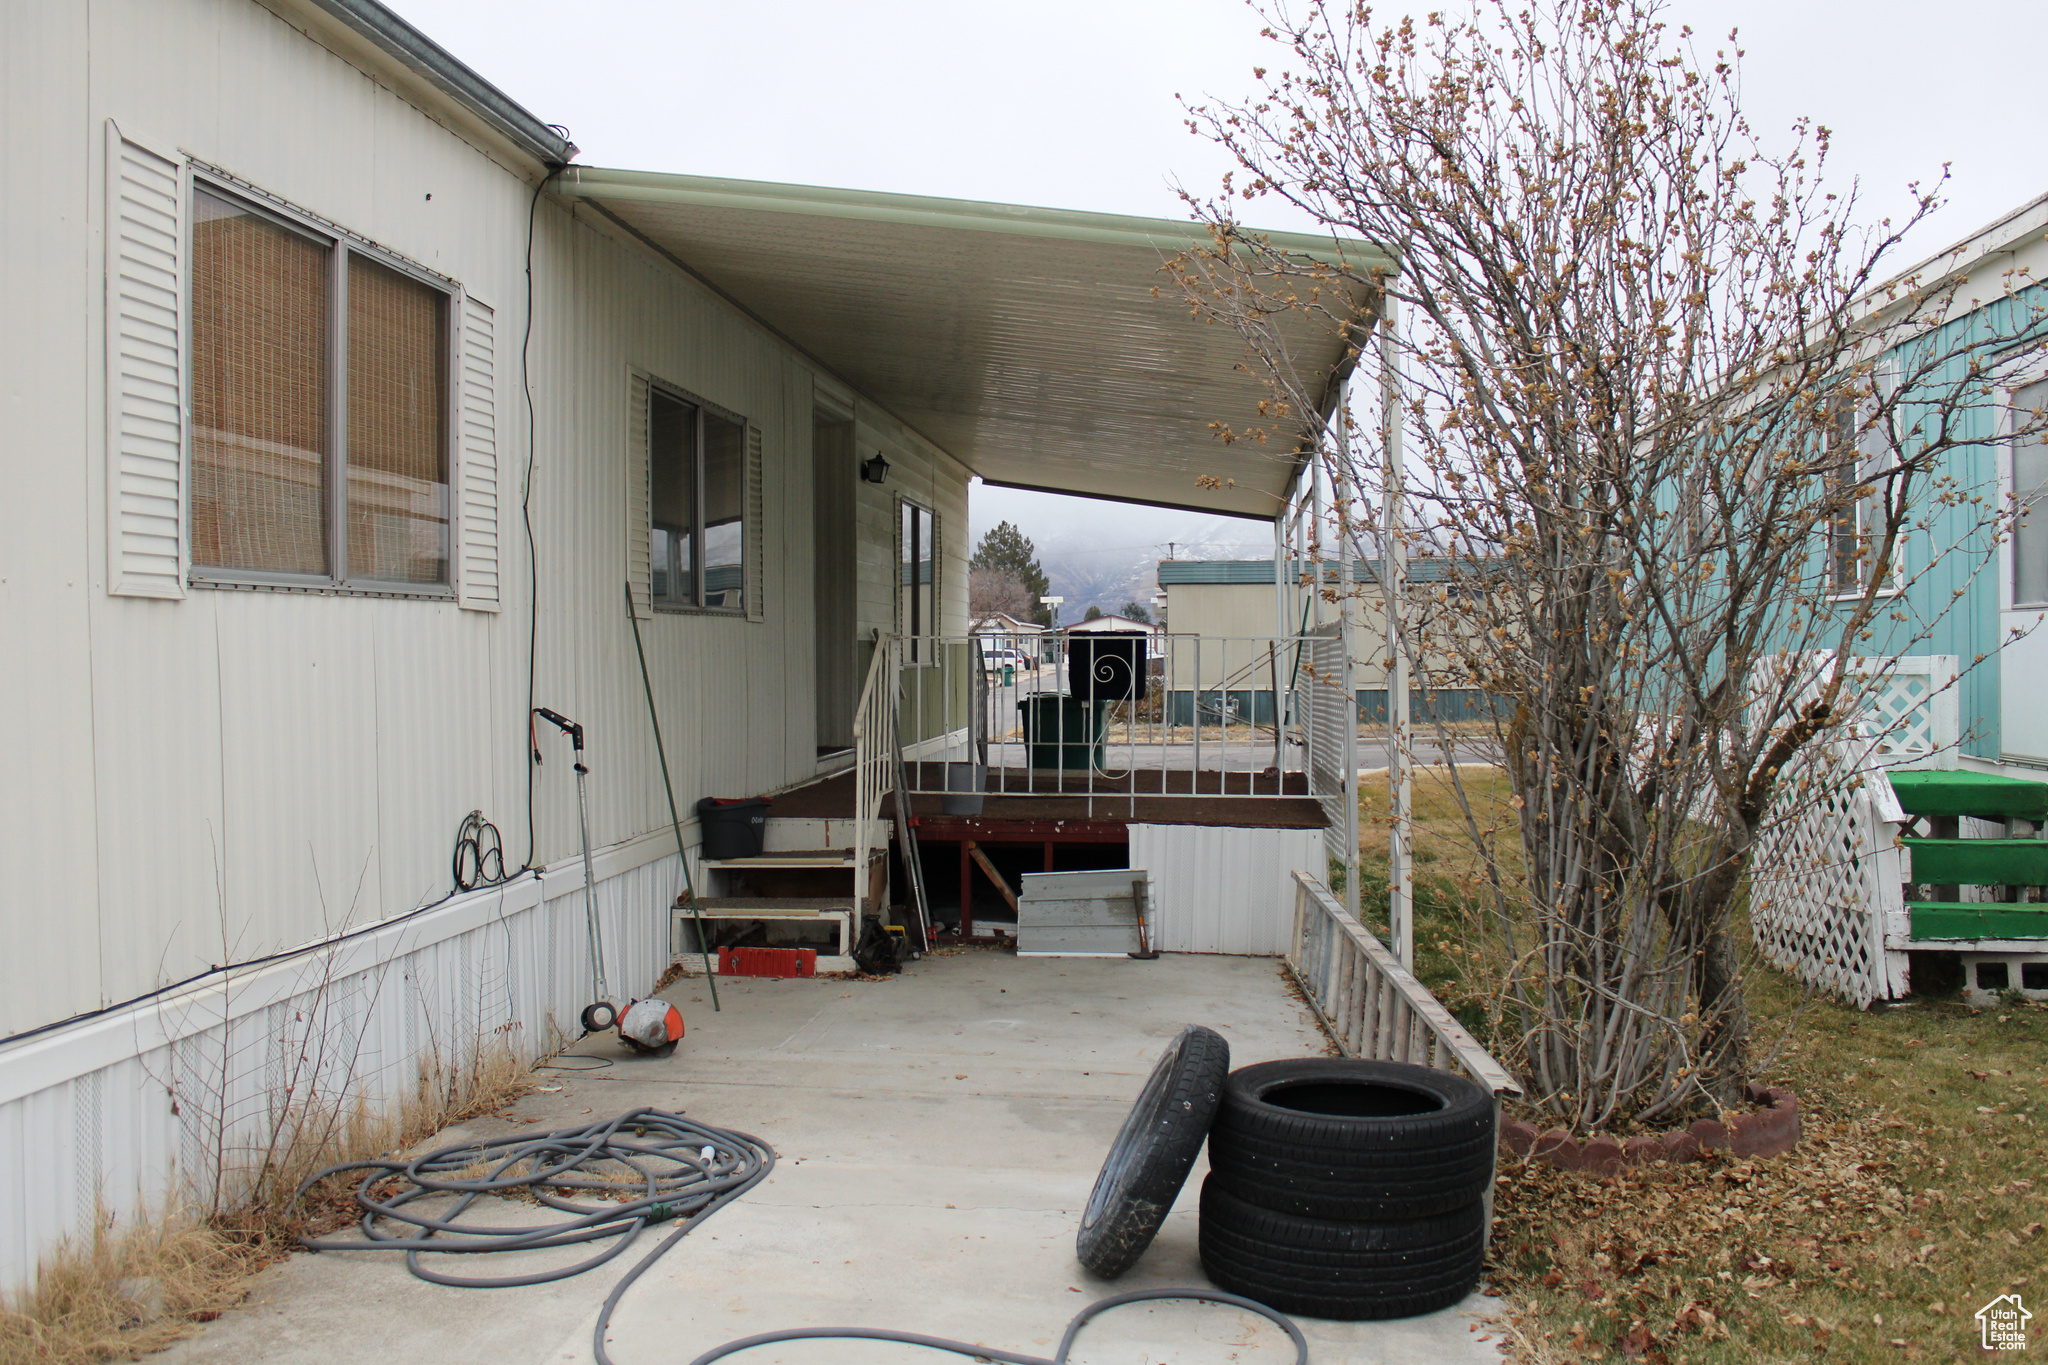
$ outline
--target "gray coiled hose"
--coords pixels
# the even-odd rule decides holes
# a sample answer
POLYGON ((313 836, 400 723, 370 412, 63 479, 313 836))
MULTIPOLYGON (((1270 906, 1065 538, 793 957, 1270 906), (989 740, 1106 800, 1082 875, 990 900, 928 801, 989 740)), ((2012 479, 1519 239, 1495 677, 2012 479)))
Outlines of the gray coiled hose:
MULTIPOLYGON (((430 1283, 469 1288, 502 1288, 556 1282, 607 1263, 625 1251, 650 1224, 687 1218, 624 1275, 602 1304, 593 1332, 593 1353, 599 1365, 615 1365, 604 1343, 610 1320, 625 1292, 657 1260, 713 1213, 767 1177, 777 1160, 770 1146, 752 1135, 702 1124, 657 1108, 643 1107, 579 1127, 446 1146, 413 1159, 376 1159, 334 1164, 306 1178, 294 1198, 331 1175, 362 1171, 353 1196, 362 1209, 360 1240, 303 1238, 309 1251, 403 1251, 411 1274, 430 1283), (421 1254, 481 1254, 579 1245, 614 1238, 611 1246, 573 1265, 518 1275, 460 1277, 423 1265, 421 1254), (508 1228, 463 1222, 463 1215, 480 1195, 520 1192, 571 1217, 553 1223, 508 1228), (455 1195, 455 1204, 439 1217, 407 1207, 430 1195, 455 1195), (619 1194, 638 1186, 635 1196, 590 1204, 563 1197, 561 1191, 619 1194), (601 1162, 631 1175, 622 1180, 596 1174, 601 1162), (480 1166, 482 1175, 461 1175, 480 1166)), ((799 1328, 744 1336, 698 1356, 690 1365, 707 1365, 756 1346, 795 1340, 861 1339, 890 1341, 1019 1365, 1065 1365, 1074 1339, 1089 1320, 1110 1309, 1145 1300, 1192 1300, 1230 1305, 1272 1320, 1286 1332, 1297 1349, 1297 1365, 1309 1365, 1307 1342, 1289 1318, 1250 1299, 1210 1289, 1173 1288, 1122 1293, 1091 1304, 1071 1319, 1053 1357, 1041 1357, 933 1336, 872 1328, 799 1328)))
POLYGON ((1232 1306, 1263 1316, 1283 1329, 1297 1349, 1296 1365, 1309 1365, 1308 1345, 1298 1327, 1284 1315, 1253 1300, 1225 1292, 1191 1288, 1164 1288, 1128 1292, 1098 1300, 1070 1318, 1054 1355, 1046 1357, 1013 1352, 962 1341, 885 1329, 845 1328, 789 1329, 757 1334, 734 1340, 696 1357, 689 1365, 707 1365, 756 1346, 796 1340, 876 1340, 902 1343, 1015 1365, 1066 1365, 1073 1342, 1087 1322, 1103 1312, 1135 1302, 1158 1300, 1202 1301, 1232 1306))
POLYGON ((751 1135, 701 1124, 658 1108, 643 1107, 586 1126, 451 1145, 412 1159, 376 1159, 331 1165, 302 1182, 295 1199, 324 1178, 351 1171, 364 1172, 353 1194, 361 1209, 362 1240, 301 1239, 309 1250, 403 1251, 411 1274, 432 1283, 471 1289, 536 1285, 570 1278, 617 1258, 651 1224, 688 1217, 624 1276, 606 1299, 595 1328, 594 1352, 601 1365, 614 1365, 603 1344, 610 1316, 626 1289, 665 1252, 713 1213, 765 1178, 776 1162, 771 1147, 751 1135), (421 1254, 481 1254, 579 1245, 613 1238, 611 1246, 573 1265, 519 1275, 467 1276, 448 1274, 422 1264, 421 1254), (462 1220, 479 1195, 520 1192, 572 1217, 533 1227, 486 1226, 462 1220), (441 1216, 430 1216, 407 1207, 430 1195, 456 1195, 456 1203, 441 1216), (639 1187, 632 1198, 579 1203, 558 1191, 622 1194, 639 1187), (608 1163, 623 1179, 599 1175, 600 1163, 608 1163), (459 1174, 482 1165, 483 1175, 467 1177, 459 1174))

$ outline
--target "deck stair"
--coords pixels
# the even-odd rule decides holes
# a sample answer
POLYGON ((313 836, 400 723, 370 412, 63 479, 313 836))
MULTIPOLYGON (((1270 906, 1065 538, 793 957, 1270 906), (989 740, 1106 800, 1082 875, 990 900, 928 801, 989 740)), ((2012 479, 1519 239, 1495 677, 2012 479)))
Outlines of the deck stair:
MULTIPOLYGON (((854 898, 847 894, 856 856, 852 848, 782 850, 746 857, 703 861, 703 894, 693 906, 681 905, 674 910, 672 947, 678 960, 693 961, 698 951, 696 918, 701 912, 712 946, 809 947, 818 949, 817 971, 853 970, 852 949, 860 918, 854 898)), ((881 868, 879 852, 871 855, 871 872, 881 868)))
POLYGON ((1901 948, 1953 950, 1963 957, 1966 997, 1985 1004, 2010 988, 2048 1002, 2048 840, 2040 836, 2048 820, 2048 783, 1961 770, 1910 770, 1889 773, 1893 793, 1916 833, 1903 835, 1906 930, 1901 948), (1966 837, 1963 820, 2003 826, 2003 836, 1966 837))

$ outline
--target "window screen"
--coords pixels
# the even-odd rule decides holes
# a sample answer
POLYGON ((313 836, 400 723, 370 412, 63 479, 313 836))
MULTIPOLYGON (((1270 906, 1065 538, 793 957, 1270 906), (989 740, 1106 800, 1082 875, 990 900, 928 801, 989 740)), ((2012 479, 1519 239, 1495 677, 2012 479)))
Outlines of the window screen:
MULTIPOLYGON (((1861 458, 1856 439, 1856 410, 1852 399, 1837 399, 1831 404, 1825 441, 1829 483, 1835 495, 1845 497, 1858 481, 1861 458)), ((1845 502, 1830 519, 1828 545, 1830 591, 1847 594, 1860 588, 1862 581, 1862 539, 1859 526, 1859 502, 1845 502)))
POLYGON ((347 240, 202 184, 192 189, 191 378, 193 408, 191 534, 195 578, 437 588, 450 582, 452 299, 450 292, 382 262, 347 240), (345 393, 345 423, 334 422, 334 385, 345 393), (347 291, 343 318, 335 318, 337 286, 347 291))
POLYGON ((348 333, 347 486, 348 570, 350 579, 435 585, 447 581, 449 526, 447 399, 448 385, 448 295, 359 254, 348 260, 348 333))
POLYGON ((651 503, 651 596, 658 605, 739 612, 745 608, 748 491, 747 428, 743 422, 650 384, 648 453, 651 503))
POLYGON ((907 638, 906 659, 911 662, 924 662, 933 656, 933 650, 926 638, 936 634, 934 585, 933 518, 931 511, 904 500, 900 505, 899 553, 900 567, 899 630, 907 638))
POLYGON ((705 607, 737 611, 744 608, 745 524, 747 466, 744 426, 706 411, 702 418, 705 607))
POLYGON ((697 441, 698 408, 658 389, 649 389, 649 451, 652 509, 651 562, 653 599, 668 605, 696 605, 697 441))
POLYGON ((329 570, 326 530, 329 451, 329 281, 332 248, 242 205, 195 188, 193 199, 191 256, 192 558, 196 565, 271 573, 326 574, 329 570))
MULTIPOLYGON (((2012 539, 2013 599, 2016 606, 2048 603, 2048 438, 2038 431, 2015 442, 2012 451, 2013 492, 2020 511, 2012 539)), ((2022 388, 2014 394, 2015 428, 2023 428, 2035 423, 2043 409, 2048 409, 2048 379, 2022 388)))

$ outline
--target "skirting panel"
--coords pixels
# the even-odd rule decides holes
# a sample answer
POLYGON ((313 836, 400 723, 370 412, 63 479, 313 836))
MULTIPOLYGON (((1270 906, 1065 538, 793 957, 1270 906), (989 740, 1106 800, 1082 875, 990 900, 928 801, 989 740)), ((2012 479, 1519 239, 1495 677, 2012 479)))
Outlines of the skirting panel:
MULTIPOLYGON (((536 877, 460 896, 416 918, 30 1039, 0 1051, 0 1146, 11 1158, 0 1169, 0 1290, 26 1285, 40 1257, 65 1237, 89 1236, 97 1208, 118 1220, 176 1205, 207 1206, 260 1165, 278 1118, 292 1105, 344 1096, 386 1106, 417 1082, 424 1064, 460 1068, 482 1047, 502 1041, 527 1060, 547 1050, 551 1024, 570 1032, 592 989, 579 862, 536 877)), ((669 962, 670 907, 682 880, 672 853, 600 880, 597 895, 609 985, 619 999, 646 992, 669 962)), ((595 860, 601 871, 618 862, 604 851, 595 860)))
POLYGON ((1294 885, 1290 874, 1299 869, 1321 878, 1328 873, 1321 829, 1277 829, 1131 824, 1129 866, 1147 870, 1151 877, 1150 930, 1155 947, 1168 951, 1280 956, 1286 953, 1293 933, 1294 885))

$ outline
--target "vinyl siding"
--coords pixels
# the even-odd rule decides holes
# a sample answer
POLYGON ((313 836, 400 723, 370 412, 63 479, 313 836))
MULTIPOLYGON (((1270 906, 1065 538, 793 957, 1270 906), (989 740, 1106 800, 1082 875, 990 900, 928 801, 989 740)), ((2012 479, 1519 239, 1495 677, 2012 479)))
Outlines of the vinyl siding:
MULTIPOLYGON (((660 612, 641 624, 679 802, 776 789, 815 771, 811 585, 811 367, 772 336, 605 220, 543 197, 533 242, 532 433, 521 383, 529 182, 266 9, 243 0, 57 0, 0 14, 0 164, 11 183, 40 190, 0 201, 0 249, 50 266, 0 279, 10 317, 3 369, 13 460, 9 498, 0 505, 0 594, 10 645, 0 656, 0 702, 21 718, 0 790, 0 865, 8 869, 8 952, 0 957, 0 1035, 100 1008, 222 964, 308 944, 342 927, 385 919, 448 893, 450 844, 465 813, 478 808, 501 829, 510 867, 526 861, 527 622, 538 619, 533 698, 588 727, 592 839, 603 848, 665 827, 667 812, 625 606, 627 375, 636 366, 743 415, 761 431, 760 620, 660 612), (177 601, 111 595, 107 579, 104 125, 111 118, 132 135, 208 163, 458 282, 491 316, 496 361, 475 409, 495 413, 498 612, 465 610, 454 602, 198 588, 177 601), (538 596, 520 512, 529 453, 538 596)), ((862 411, 859 432, 940 514, 947 630, 965 631, 966 471, 879 411, 862 411)), ((557 864, 579 850, 569 745, 549 732, 534 783, 535 860, 557 864)), ((887 489, 862 489, 860 561, 864 602, 885 590, 894 544, 887 489)), ((892 614, 867 610, 860 624, 893 628, 892 614)))

